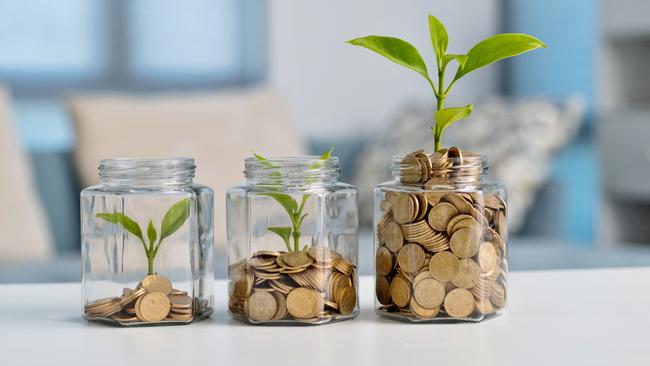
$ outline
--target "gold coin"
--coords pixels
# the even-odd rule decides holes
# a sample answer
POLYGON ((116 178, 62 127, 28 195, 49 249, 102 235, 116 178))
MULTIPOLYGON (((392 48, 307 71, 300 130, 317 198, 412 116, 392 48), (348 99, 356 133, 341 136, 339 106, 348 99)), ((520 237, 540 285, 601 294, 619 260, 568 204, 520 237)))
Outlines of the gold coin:
POLYGON ((377 300, 383 305, 389 305, 391 298, 391 293, 390 284, 387 278, 382 276, 376 276, 376 292, 377 300))
POLYGON ((344 289, 343 293, 340 297, 340 301, 338 302, 339 312, 343 315, 347 315, 352 313, 356 306, 356 291, 354 287, 351 286, 344 289))
POLYGON ((415 298, 410 299, 410 308, 414 315, 419 318, 424 319, 431 319, 438 315, 439 311, 439 307, 432 309, 428 309, 422 306, 417 302, 415 298))
POLYGON ((142 281, 142 286, 149 292, 159 292, 165 295, 169 295, 172 289, 172 285, 170 281, 166 277, 155 274, 147 275, 142 281))
POLYGON ((403 246, 400 250, 398 254, 397 259, 398 264, 401 269, 408 273, 414 273, 418 271, 422 266, 425 259, 425 255, 424 251, 420 245, 414 244, 408 244, 403 246))
POLYGON ((501 237, 505 237, 507 229, 507 222, 505 214, 503 210, 500 210, 497 216, 497 219, 496 230, 501 237))
POLYGON ((191 308, 193 304, 193 300, 192 297, 188 296, 178 295, 170 295, 169 297, 172 309, 173 308, 191 308))
POLYGON ((341 255, 337 252, 328 247, 322 246, 313 246, 308 249, 307 254, 317 262, 333 262, 341 258, 341 255))
POLYGON ((446 282, 452 280, 456 275, 458 271, 459 265, 459 261, 457 257, 452 253, 448 251, 439 252, 432 256, 429 262, 429 270, 432 276, 436 279, 442 282, 446 282))
POLYGON ((458 271, 456 275, 452 280, 453 284, 460 288, 469 289, 477 285, 480 277, 480 268, 478 264, 471 259, 461 259, 459 262, 459 266, 458 271))
POLYGON ((169 319, 179 321, 189 321, 193 319, 193 315, 189 314, 191 315, 184 314, 182 315, 180 314, 170 313, 167 319, 169 319))
POLYGON ((476 301, 476 308, 480 313, 485 315, 494 313, 494 308, 492 304, 489 300, 485 299, 480 299, 476 301))
POLYGON ((453 253, 460 258, 471 258, 478 252, 481 241, 481 231, 475 228, 463 228, 455 231, 450 240, 450 247, 453 253))
POLYGON ((444 308, 447 314, 455 318, 465 318, 473 313, 475 306, 475 301, 471 292, 466 289, 460 288, 455 288, 446 295, 444 302, 444 308))
POLYGON ((403 236, 402 229, 396 222, 391 222, 386 225, 384 238, 383 239, 385 242, 387 248, 394 253, 398 252, 403 245, 403 236))
POLYGON ((112 317, 113 319, 118 321, 121 322, 129 322, 136 321, 138 320, 137 316, 136 316, 129 314, 114 314, 112 317))
POLYGON ((377 250, 376 259, 376 273, 382 276, 386 276, 392 271, 393 267, 393 256, 389 250, 383 246, 377 250))
POLYGON ((166 294, 161 292, 150 292, 140 298, 136 304, 136 315, 139 309, 140 314, 138 317, 148 322, 156 322, 165 319, 169 313, 171 308, 171 304, 166 294))
POLYGON ((413 296, 420 306, 429 309, 434 309, 439 307, 443 302, 445 298, 445 289, 443 284, 432 278, 424 279, 418 282, 414 287, 413 292, 413 296))
POLYGON ((248 314, 249 318, 255 321, 269 321, 274 317, 277 311, 277 303, 275 297, 271 293, 264 291, 255 291, 248 300, 248 314))
POLYGON ((464 214, 460 214, 451 219, 448 223, 446 228, 447 234, 451 236, 458 229, 462 227, 466 227, 478 225, 478 222, 470 215, 464 214), (461 225, 457 225, 462 221, 466 221, 461 225))
POLYGON ((497 265, 497 256, 495 248, 491 242, 484 242, 481 246, 479 250, 478 257, 478 262, 482 272, 492 272, 497 265))
POLYGON ((277 310, 273 318, 273 320, 280 320, 284 319, 287 315, 288 313, 286 305, 286 300, 285 296, 281 293, 277 292, 273 292, 272 294, 275 298, 277 305, 277 310))
POLYGON ((395 221, 399 224, 404 224, 409 222, 414 219, 417 214, 417 208, 416 206, 417 202, 410 194, 404 193, 399 193, 396 197, 392 210, 395 221))
POLYGON ((440 200, 445 201, 451 203, 457 210, 459 215, 460 214, 467 214, 469 213, 469 209, 466 201, 462 197, 457 194, 453 193, 446 193, 440 200))
POLYGON ((430 211, 428 217, 428 222, 430 226, 434 229, 438 231, 444 231, 447 229, 447 225, 452 218, 458 215, 458 211, 455 206, 447 202, 440 202, 433 207, 430 211))
POLYGON ((403 276, 399 275, 393 278, 390 286, 390 292, 391 298, 395 304, 399 307, 405 307, 409 303, 411 296, 411 288, 409 283, 403 276))
POLYGON ((141 287, 136 290, 132 290, 124 293, 128 294, 126 295, 125 295, 121 298, 120 302, 121 306, 126 307, 132 304, 137 299, 146 293, 147 291, 146 289, 141 287))
POLYGON ((324 307, 324 302, 320 294, 315 290, 303 287, 301 287, 293 290, 289 293, 286 300, 288 312, 293 316, 297 318, 307 319, 312 318, 324 307))
POLYGON ((492 290, 490 296, 490 300, 496 307, 501 308, 505 307, 506 303, 506 289, 504 285, 499 282, 495 282, 492 286, 492 290))
POLYGON ((291 267, 305 267, 310 265, 313 263, 313 259, 306 253, 302 251, 291 251, 293 252, 286 253, 277 258, 282 258, 285 264, 291 267))

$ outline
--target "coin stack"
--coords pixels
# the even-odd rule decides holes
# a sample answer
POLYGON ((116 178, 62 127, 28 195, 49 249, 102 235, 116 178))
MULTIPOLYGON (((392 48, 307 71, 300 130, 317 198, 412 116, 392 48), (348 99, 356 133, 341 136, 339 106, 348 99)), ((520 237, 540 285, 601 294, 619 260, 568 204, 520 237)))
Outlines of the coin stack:
MULTIPOLYGON (((420 151, 408 155, 402 164, 412 169, 401 168, 400 180, 404 183, 404 175, 411 185, 418 185, 420 189, 386 190, 380 205, 382 213, 376 229, 378 244, 376 255, 376 297, 381 306, 379 311, 394 316, 416 320, 428 320, 438 317, 471 320, 480 320, 505 306, 507 282, 506 227, 506 203, 497 192, 486 192, 482 190, 435 188, 436 185, 452 182, 455 174, 466 176, 480 174, 481 168, 475 166, 475 172, 468 172, 461 169, 451 169, 464 154, 458 149, 452 148, 429 156, 420 151)), ((465 153, 465 157, 478 155, 465 153)))
POLYGON ((323 246, 314 246, 305 251, 282 252, 274 251, 258 251, 249 259, 240 261, 229 266, 229 307, 231 314, 237 318, 254 323, 282 322, 323 323, 335 319, 353 315, 357 307, 356 267, 334 250, 323 246))
POLYGON ((122 324, 129 324, 167 322, 188 322, 194 319, 194 315, 208 311, 208 303, 200 304, 191 297, 184 291, 174 289, 171 282, 163 276, 153 274, 145 277, 134 289, 124 288, 121 297, 113 297, 97 300, 85 305, 84 310, 85 316, 90 320, 104 320, 118 322, 122 324))

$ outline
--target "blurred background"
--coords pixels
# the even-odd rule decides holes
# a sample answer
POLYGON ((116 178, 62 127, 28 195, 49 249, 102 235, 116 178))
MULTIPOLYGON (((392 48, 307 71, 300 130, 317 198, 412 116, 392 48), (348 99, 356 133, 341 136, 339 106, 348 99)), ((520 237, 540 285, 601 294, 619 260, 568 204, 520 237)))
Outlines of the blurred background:
POLYGON ((414 44, 431 66, 433 57, 428 34, 427 13, 435 14, 446 26, 450 36, 449 52, 464 53, 481 39, 500 32, 532 33, 551 46, 480 70, 458 82, 447 105, 476 104, 473 117, 450 128, 448 142, 489 156, 492 175, 510 188, 511 266, 514 270, 650 265, 650 69, 650 4, 643 0, 473 0, 447 1, 333 0, 319 4, 295 0, 21 0, 0 0, 0 249, 0 282, 79 280, 79 190, 97 182, 97 159, 109 157, 191 155, 198 159, 197 181, 216 188, 216 217, 217 275, 224 275, 224 192, 227 187, 243 179, 243 160, 252 148, 265 155, 308 153, 319 154, 333 145, 342 162, 342 180, 357 185, 362 193, 361 272, 370 272, 372 239, 370 193, 372 186, 389 178, 390 156, 430 146, 432 139, 427 134, 433 108, 431 90, 420 76, 343 41, 370 34, 397 36, 414 44), (166 129, 179 138, 160 141, 148 140, 150 129, 166 129), (264 127, 272 133, 251 133, 264 127))

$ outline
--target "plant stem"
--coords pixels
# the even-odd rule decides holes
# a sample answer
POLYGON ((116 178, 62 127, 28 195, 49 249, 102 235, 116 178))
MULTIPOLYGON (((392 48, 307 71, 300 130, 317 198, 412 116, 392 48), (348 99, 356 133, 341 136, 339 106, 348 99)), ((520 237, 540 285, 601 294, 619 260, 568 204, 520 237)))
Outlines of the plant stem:
MULTIPOLYGON (((444 69, 439 69, 438 74, 438 87, 439 93, 436 93, 436 100, 437 104, 436 109, 438 112, 444 108, 444 103, 446 96, 444 92, 444 69)), ((437 121, 434 130, 434 153, 441 149, 441 131, 438 130, 437 121)))
POLYGON ((294 225, 292 236, 293 234, 294 244, 294 251, 298 251, 299 249, 300 238, 301 234, 300 229, 295 226, 294 225))
POLYGON ((148 253, 147 255, 148 261, 148 275, 150 275, 154 274, 154 262, 155 256, 152 255, 148 253))

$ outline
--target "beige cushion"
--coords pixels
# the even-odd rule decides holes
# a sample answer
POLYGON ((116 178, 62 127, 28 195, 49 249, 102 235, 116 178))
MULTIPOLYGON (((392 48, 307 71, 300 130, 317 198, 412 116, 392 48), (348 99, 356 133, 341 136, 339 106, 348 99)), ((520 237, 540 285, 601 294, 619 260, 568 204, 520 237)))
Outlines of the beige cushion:
POLYGON ((303 145, 296 132, 291 126, 284 107, 277 96, 266 90, 253 90, 191 95, 156 95, 150 96, 104 95, 77 96, 70 99, 69 106, 73 115, 77 132, 76 161, 81 180, 85 186, 99 182, 97 167, 100 159, 122 157, 159 157, 182 156, 195 158, 197 167, 196 182, 209 186, 215 190, 215 242, 219 245, 225 245, 226 239, 225 222, 225 193, 230 186, 243 181, 244 158, 251 156, 251 149, 267 156, 281 156, 303 154, 303 145))
POLYGON ((12 121, 11 99, 8 92, 0 87, 0 261, 9 261, 39 259, 47 257, 52 253, 53 246, 43 207, 38 197, 32 178, 28 159, 21 146, 12 121))

